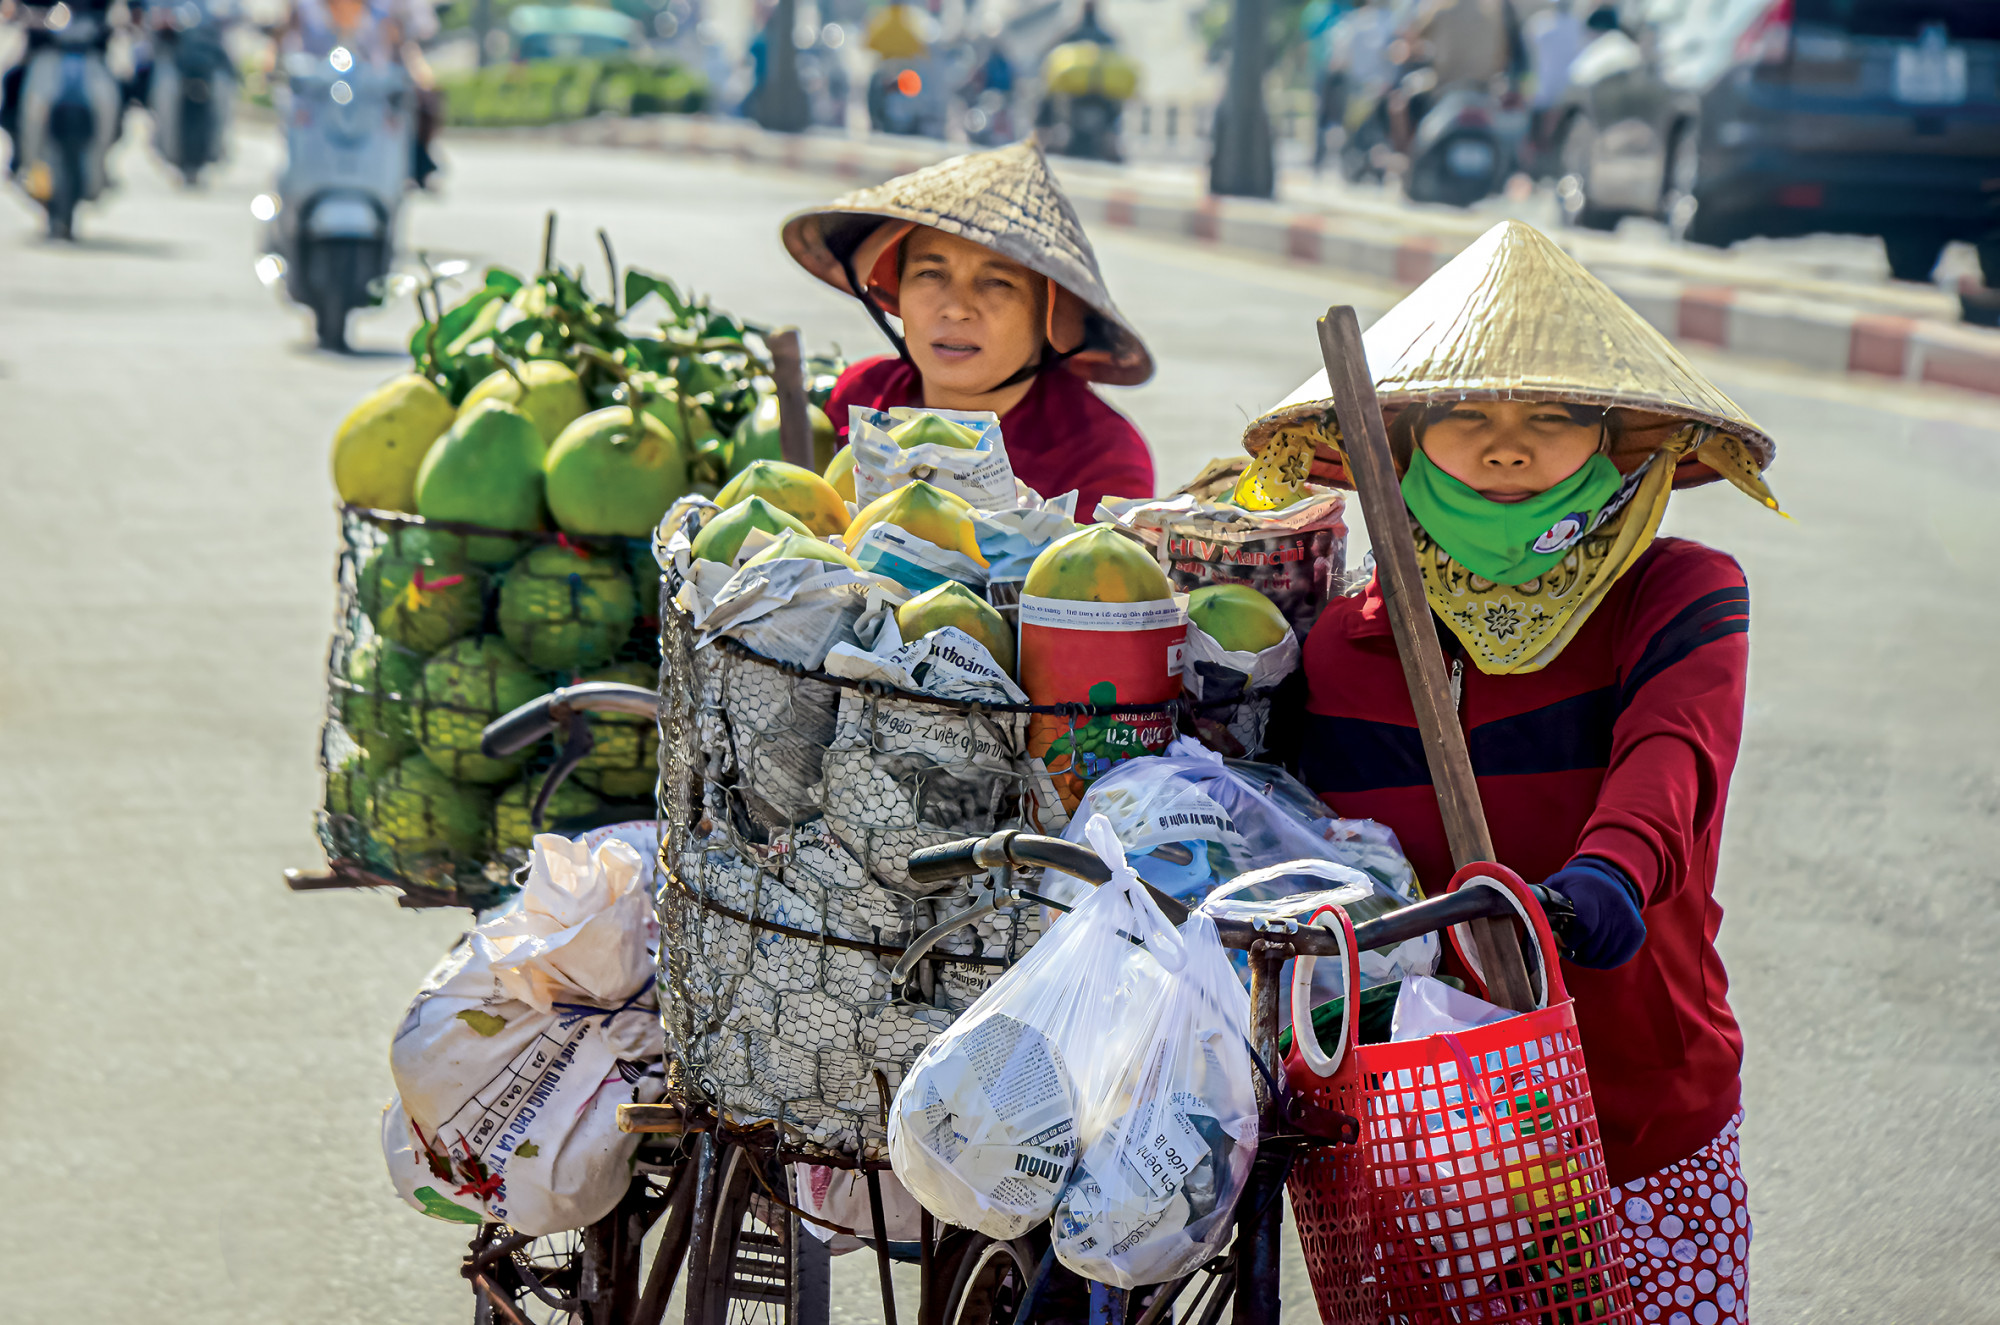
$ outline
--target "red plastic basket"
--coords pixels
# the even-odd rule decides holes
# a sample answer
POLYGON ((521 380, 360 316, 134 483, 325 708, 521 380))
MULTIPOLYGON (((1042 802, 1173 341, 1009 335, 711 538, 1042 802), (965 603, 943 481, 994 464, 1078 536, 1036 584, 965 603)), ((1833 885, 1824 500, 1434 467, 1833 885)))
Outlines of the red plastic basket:
MULTIPOLYGON (((1290 1184, 1309 1272, 1326 1321, 1346 1323, 1369 1292, 1380 1293, 1379 1318, 1397 1322, 1531 1322, 1540 1325, 1635 1321, 1615 1210, 1573 1009, 1562 981, 1554 941, 1539 905, 1516 874, 1484 862, 1461 869, 1446 890, 1485 885, 1508 894, 1537 942, 1541 1007, 1489 1026, 1392 1044, 1355 1045, 1359 1000, 1349 997, 1344 1053, 1331 1065, 1299 1034, 1285 1065, 1290 1083, 1363 1120, 1357 1163, 1318 1161, 1297 1167, 1290 1184), (1359 1253, 1346 1230, 1359 1188, 1365 1188, 1372 1244, 1359 1253)), ((1480 970, 1468 937, 1454 928, 1450 940, 1475 978, 1480 970)), ((1298 1006, 1310 981, 1310 962, 1294 982, 1294 1025, 1312 1025, 1298 1006)), ((1345 989, 1358 989, 1359 965, 1349 940, 1345 989)))

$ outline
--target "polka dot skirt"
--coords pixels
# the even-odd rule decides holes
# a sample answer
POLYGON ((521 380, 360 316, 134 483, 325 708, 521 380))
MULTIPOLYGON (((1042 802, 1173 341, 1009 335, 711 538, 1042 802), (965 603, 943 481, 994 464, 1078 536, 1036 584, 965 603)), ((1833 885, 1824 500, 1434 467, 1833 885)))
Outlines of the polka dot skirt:
POLYGON ((1739 1133, 1743 1115, 1740 1110, 1720 1134, 1698 1153, 1660 1172, 1619 1188, 1625 1247, 1639 1320, 1664 1325, 1743 1325, 1747 1322, 1747 1258, 1752 1234, 1745 1185, 1741 1175, 1739 1133))

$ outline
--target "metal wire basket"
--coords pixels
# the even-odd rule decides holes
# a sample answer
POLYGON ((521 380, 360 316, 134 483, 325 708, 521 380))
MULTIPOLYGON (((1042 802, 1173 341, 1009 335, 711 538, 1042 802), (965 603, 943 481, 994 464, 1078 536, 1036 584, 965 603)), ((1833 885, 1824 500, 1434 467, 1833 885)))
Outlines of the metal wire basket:
MULTIPOLYGON (((517 533, 350 506, 342 509, 335 625, 327 662, 328 712, 319 747, 325 794, 314 821, 329 865, 325 875, 293 877, 295 887, 387 886, 399 890, 406 905, 491 906, 513 890, 512 875, 527 858, 528 805, 555 753, 546 745, 513 762, 485 761, 476 753, 480 729, 499 713, 586 674, 647 681, 658 672, 653 618, 658 571, 646 539, 571 539, 552 533, 517 533), (638 582, 629 625, 604 625, 585 666, 573 669, 507 665, 497 670, 470 669, 468 685, 426 688, 427 665, 448 650, 504 638, 500 619, 503 586, 530 550, 555 543, 638 582)), ((551 802, 543 827, 576 832, 601 823, 652 816, 651 726, 602 727, 593 763, 551 802)))
MULTIPOLYGON (((787 1149, 846 1165, 882 1156, 888 1098, 910 1061, 1041 935, 1039 908, 998 911, 953 934, 927 956, 900 1001, 892 997, 890 972, 911 940, 969 905, 975 889, 964 882, 929 887, 910 880, 906 858, 919 847, 1023 825, 1024 804, 1047 773, 1025 754, 1027 720, 1031 706, 988 706, 908 693, 772 662, 725 638, 701 648, 687 616, 662 604, 661 739, 662 881, 658 899, 666 1036, 686 1101, 740 1125, 774 1122, 787 1149)), ((1061 710, 1080 726, 1098 713, 1084 705, 1061 710)))

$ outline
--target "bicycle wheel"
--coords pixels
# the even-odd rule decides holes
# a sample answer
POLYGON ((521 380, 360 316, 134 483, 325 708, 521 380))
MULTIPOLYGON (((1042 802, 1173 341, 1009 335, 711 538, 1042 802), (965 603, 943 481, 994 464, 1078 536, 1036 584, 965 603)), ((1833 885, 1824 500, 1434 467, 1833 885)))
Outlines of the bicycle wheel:
MULTIPOLYGON (((658 1186, 651 1175, 639 1174, 614 1212, 586 1229, 533 1238, 498 1224, 484 1224, 473 1242, 466 1269, 475 1291, 475 1325, 658 1325, 665 1303, 642 1311, 642 1251, 647 1232, 671 1204, 671 1188, 658 1186)), ((662 1255, 679 1253, 663 1247, 662 1255)))
POLYGON ((730 1146, 718 1167, 717 1200, 709 1247, 712 1255, 707 1325, 795 1325, 797 1219, 765 1197, 765 1187, 759 1182, 761 1158, 744 1147, 730 1146))
POLYGON ((1027 1240, 997 1241, 978 1234, 958 1259, 959 1268, 943 1314, 944 1325, 1012 1325, 1027 1288, 1035 1274, 1040 1260, 1027 1240))

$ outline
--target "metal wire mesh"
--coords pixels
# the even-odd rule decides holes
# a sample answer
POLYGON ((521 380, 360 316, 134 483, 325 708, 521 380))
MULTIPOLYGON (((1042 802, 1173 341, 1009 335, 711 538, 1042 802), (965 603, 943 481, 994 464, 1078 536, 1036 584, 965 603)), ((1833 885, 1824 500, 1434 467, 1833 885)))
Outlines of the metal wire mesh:
POLYGON ((927 888, 908 879, 906 856, 919 847, 1020 824, 1023 798, 1036 775, 1023 755, 1026 716, 846 687, 751 656, 723 640, 699 650, 687 618, 663 606, 660 744, 664 871, 659 901, 667 1036, 687 1094, 737 1122, 777 1121, 788 1145, 847 1162, 878 1153, 887 1094, 916 1055, 1040 936, 1039 911, 1000 912, 952 935, 920 969, 904 1002, 892 1001, 889 975, 902 949, 919 934, 968 905, 969 883, 927 888))
MULTIPOLYGON (((652 608, 658 576, 647 541, 512 533, 348 506, 342 512, 335 626, 328 657, 328 711, 319 749, 325 795, 315 823, 331 869, 338 878, 395 885, 415 902, 486 907, 512 891, 512 874, 527 859, 530 802, 555 754, 548 744, 510 760, 490 760, 478 752, 480 729, 508 709, 585 675, 650 684, 659 666, 652 608), (549 548, 580 564, 544 600, 525 603, 517 589, 513 613, 502 600, 511 581, 528 586, 527 554, 549 548), (528 646, 543 660, 573 643, 573 667, 534 666, 521 655, 528 646)), ((608 719, 596 727, 597 747, 551 801, 542 828, 570 832, 621 819, 650 818, 655 759, 652 725, 608 719)))

